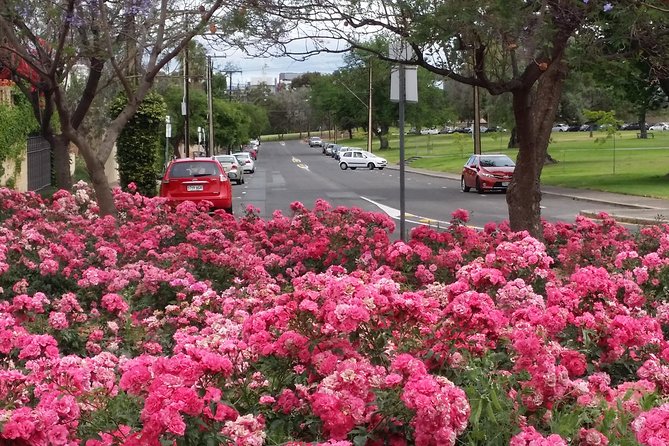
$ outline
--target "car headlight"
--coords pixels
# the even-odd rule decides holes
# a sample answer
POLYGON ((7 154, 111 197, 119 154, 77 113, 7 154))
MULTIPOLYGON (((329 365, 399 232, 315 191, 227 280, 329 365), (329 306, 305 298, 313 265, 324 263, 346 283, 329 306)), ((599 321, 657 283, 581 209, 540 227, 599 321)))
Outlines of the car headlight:
POLYGON ((489 178, 495 179, 496 177, 494 175, 487 173, 480 173, 480 176, 484 177, 489 178))

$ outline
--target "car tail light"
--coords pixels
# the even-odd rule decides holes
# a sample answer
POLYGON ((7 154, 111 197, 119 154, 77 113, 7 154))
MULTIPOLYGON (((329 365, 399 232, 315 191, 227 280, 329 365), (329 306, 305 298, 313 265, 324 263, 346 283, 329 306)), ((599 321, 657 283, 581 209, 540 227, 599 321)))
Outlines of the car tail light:
POLYGON ((219 178, 220 182, 224 182, 228 180, 228 179, 227 175, 221 174, 220 173, 219 178))

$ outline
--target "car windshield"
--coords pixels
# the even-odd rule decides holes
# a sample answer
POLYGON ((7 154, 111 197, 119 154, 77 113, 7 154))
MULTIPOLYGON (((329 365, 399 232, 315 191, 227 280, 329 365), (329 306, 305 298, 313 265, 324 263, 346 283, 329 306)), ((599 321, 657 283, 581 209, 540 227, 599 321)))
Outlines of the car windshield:
POLYGON ((514 167, 515 163, 507 156, 494 156, 484 157, 486 156, 480 158, 480 165, 483 167, 514 167))
POLYGON ((222 163, 234 163, 236 162, 236 158, 233 156, 220 156, 216 157, 216 160, 222 163))
POLYGON ((237 153, 233 155, 238 158, 248 158, 250 157, 249 153, 237 153))
POLYGON ((217 175, 219 174, 214 163, 212 162, 192 161, 190 162, 183 162, 174 164, 170 172, 170 177, 175 178, 182 178, 217 175))

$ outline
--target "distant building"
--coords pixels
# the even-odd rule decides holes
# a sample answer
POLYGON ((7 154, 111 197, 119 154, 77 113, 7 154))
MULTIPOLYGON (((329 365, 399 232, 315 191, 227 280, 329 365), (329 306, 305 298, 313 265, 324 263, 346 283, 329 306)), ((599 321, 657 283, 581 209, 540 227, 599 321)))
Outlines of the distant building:
POLYGON ((279 79, 277 85, 277 91, 282 89, 289 88, 292 82, 297 78, 303 75, 305 73, 279 73, 279 79))

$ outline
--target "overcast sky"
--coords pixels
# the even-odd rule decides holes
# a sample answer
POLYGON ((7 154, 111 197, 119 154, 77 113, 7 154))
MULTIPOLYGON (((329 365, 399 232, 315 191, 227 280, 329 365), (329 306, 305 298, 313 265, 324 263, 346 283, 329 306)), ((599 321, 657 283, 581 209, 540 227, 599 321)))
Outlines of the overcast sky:
POLYGON ((215 59, 214 63, 216 71, 224 70, 228 63, 235 66, 243 72, 241 73, 234 73, 232 78, 233 86, 239 83, 243 85, 249 82, 254 78, 268 77, 274 79, 278 79, 280 73, 286 72, 295 73, 315 72, 330 73, 343 66, 343 54, 324 53, 310 57, 308 61, 298 62, 287 57, 279 58, 256 58, 252 59, 246 58, 240 55, 233 55, 225 59, 215 59))

